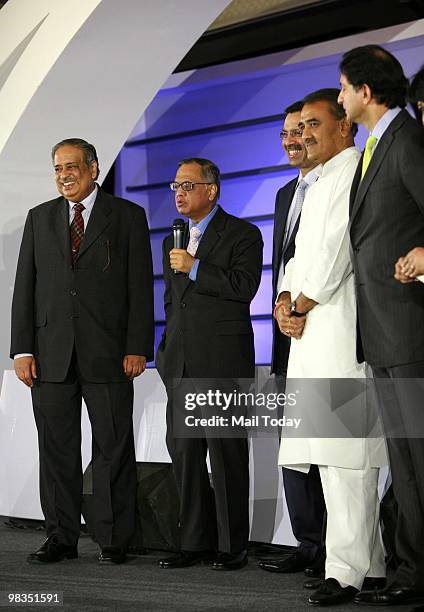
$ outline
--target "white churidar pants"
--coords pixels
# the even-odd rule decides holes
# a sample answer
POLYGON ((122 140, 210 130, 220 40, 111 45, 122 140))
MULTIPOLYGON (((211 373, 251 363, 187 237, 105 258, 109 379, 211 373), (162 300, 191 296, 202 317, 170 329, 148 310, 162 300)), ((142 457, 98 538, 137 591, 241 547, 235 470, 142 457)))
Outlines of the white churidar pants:
POLYGON ((319 469, 327 511, 326 558, 325 577, 337 579, 343 586, 350 585, 360 590, 365 577, 384 577, 386 573, 384 554, 379 525, 379 501, 377 488, 379 472, 379 468, 351 469, 320 465, 319 469))

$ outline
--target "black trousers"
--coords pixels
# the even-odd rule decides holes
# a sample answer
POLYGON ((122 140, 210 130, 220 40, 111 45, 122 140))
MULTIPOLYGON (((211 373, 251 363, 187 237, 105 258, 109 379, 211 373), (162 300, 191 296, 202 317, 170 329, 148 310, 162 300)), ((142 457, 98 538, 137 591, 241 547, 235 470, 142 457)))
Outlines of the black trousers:
POLYGON ((181 549, 187 551, 196 551, 217 550, 228 553, 238 553, 247 548, 249 533, 249 459, 247 438, 225 438, 211 437, 179 438, 174 435, 174 413, 181 408, 174 403, 174 392, 168 388, 167 421, 167 447, 172 460, 174 472, 180 499, 180 521, 181 549), (207 450, 209 454, 212 476, 212 486, 209 477, 206 461, 207 450))
POLYGON ((294 536, 299 542, 299 551, 311 562, 325 555, 325 516, 326 510, 319 471, 317 465, 311 465, 309 473, 305 473, 282 467, 286 501, 294 536))
POLYGON ((60 542, 70 545, 76 544, 79 537, 81 518, 82 484, 81 439, 81 406, 83 397, 87 407, 92 429, 92 459, 94 523, 94 536, 101 547, 111 545, 126 548, 134 532, 136 499, 136 471, 132 416, 133 408, 133 385, 131 381, 120 383, 89 383, 80 376, 76 358, 74 358, 65 381, 61 383, 40 382, 36 380, 32 389, 33 409, 38 432, 41 506, 45 517, 47 536, 56 534, 60 542))
MULTIPOLYGON (((318 466, 311 465, 309 472, 305 473, 283 467, 282 470, 285 496, 293 534, 299 543, 299 551, 312 562, 325 556, 325 528, 326 508, 318 466)), ((274 381, 276 389, 279 393, 284 393, 286 386, 286 377, 276 374, 274 381)))
POLYGON ((395 539, 396 554, 400 563, 396 571, 395 581, 401 584, 424 592, 424 438, 415 437, 416 432, 423 431, 424 419, 424 402, 418 379, 424 379, 424 361, 387 368, 373 367, 380 412, 386 436, 394 496, 397 503, 397 517, 395 539))

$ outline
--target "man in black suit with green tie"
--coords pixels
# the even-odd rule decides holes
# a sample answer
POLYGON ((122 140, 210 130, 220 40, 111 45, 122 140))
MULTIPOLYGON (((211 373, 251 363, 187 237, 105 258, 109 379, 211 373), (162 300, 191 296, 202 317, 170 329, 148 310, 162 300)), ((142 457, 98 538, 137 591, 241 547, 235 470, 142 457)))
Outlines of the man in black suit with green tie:
POLYGON ((394 495, 398 506, 396 537, 396 554, 400 562, 393 579, 384 590, 357 594, 356 602, 376 605, 391 605, 408 603, 424 596, 423 524, 424 520, 424 440, 419 437, 423 432, 422 395, 419 382, 424 376, 424 286, 418 282, 403 284, 394 279, 394 262, 424 240, 424 131, 405 109, 408 83, 398 59, 376 44, 350 50, 344 55, 340 67, 341 89, 339 99, 351 121, 363 124, 370 133, 352 185, 350 204, 350 233, 358 312, 358 360, 365 360, 372 366, 388 448, 394 495))

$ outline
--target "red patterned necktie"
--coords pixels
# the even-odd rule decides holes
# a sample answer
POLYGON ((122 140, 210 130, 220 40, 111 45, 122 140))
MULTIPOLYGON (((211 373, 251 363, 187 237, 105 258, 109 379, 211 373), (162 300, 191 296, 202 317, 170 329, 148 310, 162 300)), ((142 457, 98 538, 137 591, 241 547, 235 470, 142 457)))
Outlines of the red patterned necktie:
POLYGON ((73 206, 74 212, 74 217, 71 223, 70 227, 70 231, 72 252, 72 257, 74 263, 80 247, 81 241, 84 235, 84 221, 82 213, 85 207, 80 203, 78 203, 73 206))

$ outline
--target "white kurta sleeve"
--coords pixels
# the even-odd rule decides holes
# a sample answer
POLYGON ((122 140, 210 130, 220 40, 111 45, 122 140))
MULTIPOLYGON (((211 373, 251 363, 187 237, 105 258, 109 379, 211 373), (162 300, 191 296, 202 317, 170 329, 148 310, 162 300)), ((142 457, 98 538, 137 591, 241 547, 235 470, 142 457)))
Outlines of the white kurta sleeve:
POLYGON ((326 213, 325 228, 321 247, 310 268, 302 285, 302 293, 307 297, 321 304, 327 303, 340 286, 352 273, 349 251, 349 234, 348 230, 349 212, 349 198, 351 186, 356 167, 356 160, 349 159, 342 171, 338 167, 335 179, 330 186, 326 185, 326 190, 331 187, 331 192, 322 195, 328 199, 326 213))

